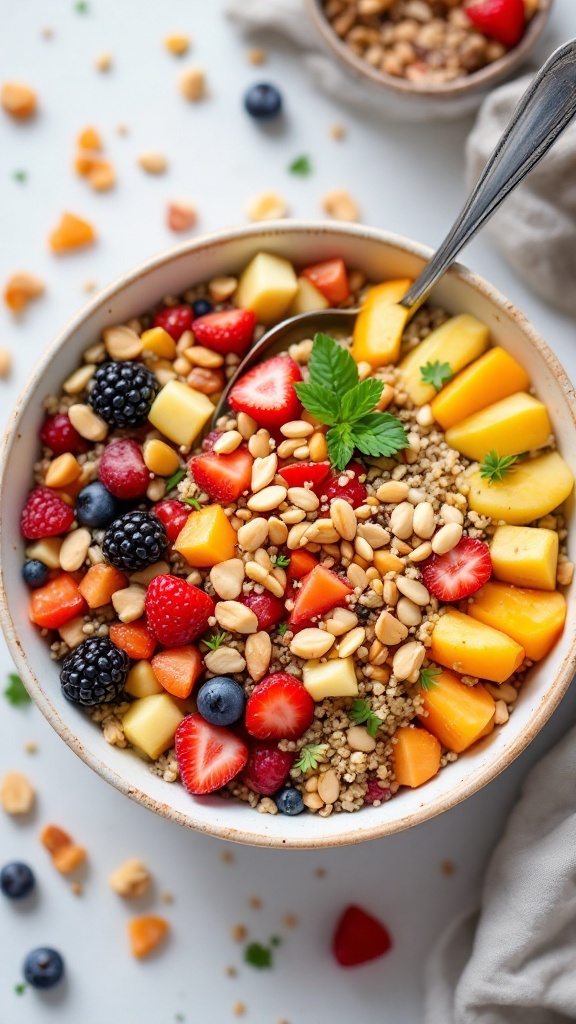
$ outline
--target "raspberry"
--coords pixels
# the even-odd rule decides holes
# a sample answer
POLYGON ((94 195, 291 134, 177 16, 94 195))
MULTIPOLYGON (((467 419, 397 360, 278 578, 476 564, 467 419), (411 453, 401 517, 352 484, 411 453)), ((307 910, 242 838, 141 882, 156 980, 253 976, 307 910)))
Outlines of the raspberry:
POLYGON ((287 751, 280 750, 276 745, 263 743, 253 747, 250 753, 249 759, 243 774, 243 780, 250 789, 259 794, 269 796, 276 792, 284 783, 293 764, 294 755, 287 751))
POLYGON ((389 788, 381 788, 377 778, 373 777, 368 779, 367 786, 367 790, 364 799, 364 804, 373 804, 377 801, 385 802, 391 798, 391 792, 389 788))
POLYGON ((154 506, 152 511, 164 525, 169 541, 174 543, 185 524, 190 514, 191 509, 186 505, 178 500, 170 499, 164 499, 154 506))
POLYGON ((105 559, 116 568, 129 573, 138 571, 160 560, 168 544, 167 536, 163 525, 155 515, 140 511, 132 511, 124 514, 113 521, 106 531, 102 547, 105 559))
POLYGON ((152 371, 142 364, 130 361, 115 362, 109 361, 101 365, 94 374, 92 389, 89 394, 88 401, 96 413, 110 426, 127 427, 139 427, 147 420, 151 406, 160 386, 152 371))
POLYGON ((180 305, 164 309, 157 313, 154 318, 154 326, 162 327, 173 339, 174 341, 178 341, 185 330, 190 330, 194 315, 190 306, 184 305, 180 305))
POLYGON ((150 480, 150 473, 144 463, 141 447, 132 439, 126 438, 109 444, 105 449, 101 458, 99 470, 99 477, 102 483, 114 497, 124 500, 139 498, 145 494, 150 480))
POLYGON ((72 524, 74 519, 74 511, 48 487, 38 486, 30 494, 21 515, 21 532, 26 539, 33 540, 56 536, 66 532, 72 524))
POLYGON ((148 628, 159 642, 169 647, 182 646, 192 642, 206 630, 209 618, 214 612, 214 604, 211 598, 201 590, 188 583, 182 578, 166 574, 155 577, 148 586, 146 597, 146 611, 148 628))
POLYGON ((55 456, 67 453, 83 454, 89 449, 86 443, 73 426, 67 414, 59 413, 52 416, 47 417, 40 431, 40 438, 43 444, 51 450, 55 456))
POLYGON ((123 689, 128 674, 129 659, 126 653, 118 648, 107 637, 92 637, 86 639, 64 659, 60 676, 63 694, 70 701, 86 706, 92 706, 113 700, 123 689))

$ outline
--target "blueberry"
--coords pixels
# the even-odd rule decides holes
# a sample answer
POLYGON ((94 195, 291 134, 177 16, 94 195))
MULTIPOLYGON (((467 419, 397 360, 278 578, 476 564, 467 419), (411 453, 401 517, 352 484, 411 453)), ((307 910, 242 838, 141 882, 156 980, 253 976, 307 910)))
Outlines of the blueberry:
POLYGON ((279 812, 291 816, 300 814, 304 809, 304 805, 302 795, 297 789, 285 787, 276 794, 274 798, 279 812))
POLYGON ((197 709, 204 719, 212 724, 220 726, 227 726, 237 721, 242 717, 245 706, 245 695, 241 686, 234 679, 224 676, 218 676, 210 679, 201 686, 197 696, 197 709))
POLYGON ((94 481, 86 486, 79 494, 77 500, 77 517, 79 525, 93 528, 104 528, 120 515, 122 507, 116 498, 98 481, 94 481))
POLYGON ((42 989, 49 989, 56 985, 62 978, 64 971, 64 963, 62 957, 56 950, 42 946, 28 953, 24 962, 23 971, 25 979, 33 988, 42 989))
POLYGON ((20 899, 26 897, 33 889, 35 885, 35 878, 33 872, 25 863, 19 862, 12 862, 5 865, 0 871, 0 889, 4 895, 11 899, 20 899))
POLYGON ((192 303, 192 308, 195 319, 213 312, 213 304, 206 299, 200 298, 192 303))
POLYGON ((276 117, 281 112, 282 106, 282 97, 278 89, 273 85, 269 83, 258 83, 250 88, 245 95, 244 100, 245 109, 252 118, 259 119, 270 119, 276 117))
POLYGON ((45 584, 48 578, 49 570, 47 566, 39 560, 33 559, 23 564, 22 571, 22 575, 24 580, 30 587, 35 588, 39 587, 45 584))

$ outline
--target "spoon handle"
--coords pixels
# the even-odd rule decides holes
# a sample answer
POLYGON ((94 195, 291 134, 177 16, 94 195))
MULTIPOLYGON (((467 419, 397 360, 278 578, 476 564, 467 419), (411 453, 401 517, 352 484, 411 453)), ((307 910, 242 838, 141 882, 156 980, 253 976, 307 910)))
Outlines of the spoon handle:
POLYGON ((572 40, 557 49, 542 67, 520 100, 507 127, 487 163, 475 187, 450 232, 414 284, 403 298, 402 303, 413 314, 427 298, 434 285, 454 261, 461 250, 508 196, 548 151, 576 113, 576 40, 572 40))

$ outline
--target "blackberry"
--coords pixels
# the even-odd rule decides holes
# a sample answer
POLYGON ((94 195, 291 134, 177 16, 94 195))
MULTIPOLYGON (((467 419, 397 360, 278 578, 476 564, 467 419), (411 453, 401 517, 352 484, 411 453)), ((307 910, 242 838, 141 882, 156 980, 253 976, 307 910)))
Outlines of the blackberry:
POLYGON ((117 697, 123 689, 129 669, 129 657, 124 651, 118 648, 107 637, 90 637, 85 640, 64 659, 60 677, 63 694, 69 701, 89 707, 110 701, 117 697))
POLYGON ((160 560, 168 544, 168 538, 163 524, 157 516, 150 512, 134 511, 124 514, 113 521, 106 531, 103 543, 103 553, 106 560, 116 568, 129 573, 138 571, 160 560))
POLYGON ((147 367, 133 361, 110 361, 105 363, 96 370, 88 400, 94 411, 109 425, 120 427, 137 427, 143 425, 147 419, 153 401, 159 389, 159 384, 155 376, 147 367))

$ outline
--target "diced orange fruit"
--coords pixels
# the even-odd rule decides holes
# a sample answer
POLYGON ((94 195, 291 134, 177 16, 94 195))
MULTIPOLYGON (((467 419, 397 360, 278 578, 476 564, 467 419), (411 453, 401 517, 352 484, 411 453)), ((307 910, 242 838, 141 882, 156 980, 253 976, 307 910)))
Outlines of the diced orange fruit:
POLYGON ((102 150, 102 144, 100 136, 94 127, 87 127, 79 133, 77 140, 77 144, 81 149, 92 150, 102 150))
POLYGON ((129 623, 114 623, 110 628, 109 634, 110 638, 115 645, 126 652, 131 659, 138 660, 150 660, 156 648, 156 641, 146 626, 145 620, 141 618, 129 623))
POLYGON ((89 172, 87 176, 88 183, 93 190, 99 192, 106 191, 114 186, 116 179, 115 171, 111 163, 106 160, 98 160, 89 172))
POLYGON ((393 761, 396 780, 399 784, 413 788, 420 786, 436 775, 440 768, 441 746, 437 738, 425 729, 412 727, 404 727, 397 730, 395 734, 396 741, 393 747, 393 761))
POLYGON ((380 574, 384 575, 391 571, 398 573, 403 573, 405 568, 402 559, 390 552, 382 550, 378 550, 374 552, 373 563, 380 574))
POLYGON ((128 924, 129 937, 132 954, 139 959, 147 957, 161 942, 165 937, 169 929, 168 921, 160 917, 151 915, 132 919, 128 924))
POLYGON ((43 294, 44 290, 44 283, 38 278, 27 272, 16 272, 9 279, 6 284, 4 292, 4 299, 5 303, 12 312, 20 312, 29 302, 43 294))
POLYGON ((519 391, 526 391, 530 383, 528 375, 522 366, 501 347, 495 346, 455 376, 430 403, 435 419, 445 430, 490 405, 519 391))
POLYGON ((471 617, 455 610, 451 609, 441 616, 433 631, 429 657, 441 665, 459 673, 500 683, 505 681, 519 668, 524 658, 524 650, 522 646, 506 634, 471 617))
POLYGON ((18 120, 24 120, 33 116, 36 110, 36 94, 30 87, 22 83, 10 82, 5 82, 0 89, 0 103, 3 109, 12 117, 18 120))
POLYGON ((71 213, 65 212, 62 216, 59 224, 49 236, 50 247, 55 252, 64 252, 93 243, 96 238, 96 233, 90 223, 71 213))
POLYGON ((74 168, 78 175, 85 177, 97 166, 100 161, 100 157, 98 153, 86 150, 77 154, 74 161, 74 168))
POLYGON ((42 628, 57 629, 71 619, 85 610, 86 606, 85 601, 73 576, 64 572, 49 581, 43 586, 33 591, 30 604, 30 617, 32 622, 42 628))
POLYGON ((317 564, 311 572, 303 578, 301 585, 296 594, 294 605, 289 621, 290 627, 301 627, 309 622, 313 617, 317 617, 336 607, 345 605, 346 599, 353 591, 351 586, 344 579, 322 566, 317 564))
POLYGON ((152 659, 152 669, 157 680, 167 692, 178 698, 187 698, 192 691, 194 684, 203 671, 203 660, 198 648, 192 645, 160 651, 152 659))
POLYGON ((73 844, 71 836, 62 829, 54 825, 47 825, 41 833, 40 838, 41 842, 52 855, 54 855, 64 848, 73 844))
POLYGON ((318 562, 312 553, 308 552, 303 549, 295 549, 290 556, 290 561, 288 569, 288 577, 295 580, 300 580, 315 568, 318 562))
POLYGON ((414 282, 407 278, 387 281, 370 289, 365 303, 356 320, 353 334, 352 355, 357 362, 367 361, 375 368, 397 362, 400 354, 401 339, 408 317, 408 309, 398 304, 414 282))
POLYGON ((309 266, 302 271, 303 275, 309 280, 328 301, 332 307, 346 301, 349 296, 349 290, 347 270, 343 259, 338 257, 309 266))
POLYGON ((483 734, 493 721, 495 710, 495 702, 486 689, 480 684, 469 686, 462 683, 458 676, 449 671, 442 671, 434 680, 429 690, 420 689, 419 694, 423 701, 423 713, 419 715, 424 725, 447 749, 457 753, 465 750, 483 734))
POLYGON ((180 553, 191 566, 198 567, 210 567, 234 557, 237 540, 236 532, 231 525, 222 507, 216 503, 205 507, 199 511, 192 512, 174 544, 174 549, 180 553))
POLYGON ((550 592, 539 590, 515 587, 504 582, 487 582, 471 599, 468 608, 469 614, 479 621, 502 631, 522 645, 528 658, 535 661, 544 657, 553 647, 563 630, 566 616, 566 602, 563 594, 557 591, 550 592))
POLYGON ((61 874, 66 875, 70 874, 83 864, 87 858, 86 849, 71 843, 56 851, 53 855, 52 859, 54 866, 61 874))
POLYGON ((90 567, 79 585, 79 590, 90 608, 99 608, 109 604, 114 593, 119 590, 125 589, 128 585, 128 579, 122 572, 110 565, 99 563, 90 567))

